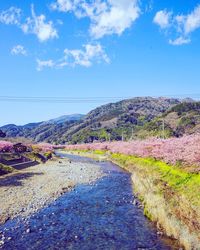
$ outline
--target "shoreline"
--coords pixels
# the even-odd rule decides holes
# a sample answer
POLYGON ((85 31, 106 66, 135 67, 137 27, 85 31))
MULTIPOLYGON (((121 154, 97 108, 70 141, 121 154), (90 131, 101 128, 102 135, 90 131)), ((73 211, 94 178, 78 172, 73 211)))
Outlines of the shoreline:
MULTIPOLYGON (((187 175, 183 177, 184 183, 178 183, 177 187, 169 181, 172 176, 170 176, 171 172, 175 170, 173 167, 159 161, 120 154, 110 154, 109 151, 103 151, 99 150, 95 151, 82 151, 77 150, 75 151, 65 151, 71 153, 102 160, 109 160, 131 173, 132 182, 133 184, 134 192, 144 206, 144 215, 157 225, 158 231, 163 231, 166 236, 171 237, 178 240, 181 246, 182 246, 187 250, 200 250, 200 221, 199 206, 193 202, 198 202, 198 199, 191 200, 190 196, 195 195, 195 192, 188 195, 188 191, 182 194, 180 190, 187 188, 187 175), (169 174, 169 180, 165 177, 169 174), (180 188, 181 184, 184 186, 180 188), (164 169, 164 172, 160 171, 164 169)), ((191 186, 188 187, 190 190, 191 186)))
POLYGON ((58 160, 53 160, 43 164, 27 168, 21 171, 17 171, 0 177, 0 225, 11 219, 19 217, 25 218, 43 208, 47 206, 58 198, 63 194, 73 189, 73 187, 79 184, 89 184, 106 175, 101 171, 100 167, 93 168, 91 163, 81 163, 71 162, 67 159, 60 159, 58 160))

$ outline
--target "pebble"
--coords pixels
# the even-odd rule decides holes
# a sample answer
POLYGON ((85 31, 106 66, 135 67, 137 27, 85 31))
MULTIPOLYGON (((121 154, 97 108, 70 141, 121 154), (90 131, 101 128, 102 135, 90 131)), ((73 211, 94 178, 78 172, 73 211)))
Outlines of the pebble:
POLYGON ((0 242, 0 246, 4 245, 5 242, 2 240, 0 242))
MULTIPOLYGON (((73 187, 79 184, 86 184, 94 182, 99 178, 105 175, 104 174, 101 169, 102 168, 95 165, 95 169, 93 163, 83 163, 70 161, 71 165, 67 159, 63 159, 56 162, 50 162, 46 164, 44 169, 44 165, 40 165, 32 167, 25 172, 28 173, 36 173, 32 178, 28 178, 23 180, 23 185, 20 189, 14 186, 8 189, 7 187, 3 188, 0 197, 8 197, 3 203, 4 204, 2 209, 5 216, 4 224, 8 220, 18 217, 20 215, 25 221, 28 216, 35 213, 40 209, 46 206, 59 197, 63 193, 74 190, 73 187)), ((15 180, 13 175, 13 181, 10 177, 10 185, 15 180)))

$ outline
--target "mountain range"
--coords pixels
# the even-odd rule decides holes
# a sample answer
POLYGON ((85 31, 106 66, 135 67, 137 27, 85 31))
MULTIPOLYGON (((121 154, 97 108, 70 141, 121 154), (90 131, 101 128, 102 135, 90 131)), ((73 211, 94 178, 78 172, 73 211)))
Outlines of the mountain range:
POLYGON ((115 103, 111 103, 98 107, 90 112, 86 115, 79 114, 62 116, 58 118, 43 122, 35 123, 30 123, 23 126, 18 126, 13 124, 5 125, 0 128, 9 137, 15 138, 22 137, 38 142, 48 142, 57 144, 70 143, 74 144, 79 143, 84 143, 96 141, 115 140, 126 140, 135 138, 139 138, 143 139, 149 137, 165 137, 165 138, 173 136, 179 137, 185 134, 190 134, 200 132, 200 102, 196 102, 191 99, 186 99, 182 100, 175 98, 167 98, 139 97, 123 100, 115 103))
POLYGON ((39 122, 35 123, 30 123, 23 125, 19 125, 11 124, 5 125, 0 128, 3 132, 5 132, 7 137, 11 138, 22 137, 38 142, 47 141, 52 142, 51 136, 55 136, 54 137, 62 135, 67 129, 75 123, 80 120, 85 116, 81 114, 73 114, 71 115, 64 115, 57 118, 46 121, 39 122))

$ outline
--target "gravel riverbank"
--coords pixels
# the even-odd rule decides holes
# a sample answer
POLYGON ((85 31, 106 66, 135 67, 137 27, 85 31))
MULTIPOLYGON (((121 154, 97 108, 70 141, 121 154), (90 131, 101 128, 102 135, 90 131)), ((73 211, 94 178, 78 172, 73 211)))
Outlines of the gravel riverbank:
POLYGON ((0 178, 0 224, 2 224, 9 219, 19 216, 26 217, 51 203, 64 193, 71 190, 75 185, 82 184, 91 183, 105 175, 101 170, 100 166, 89 163, 71 162, 67 159, 62 159, 60 160, 52 161, 32 167, 1 177, 0 178))

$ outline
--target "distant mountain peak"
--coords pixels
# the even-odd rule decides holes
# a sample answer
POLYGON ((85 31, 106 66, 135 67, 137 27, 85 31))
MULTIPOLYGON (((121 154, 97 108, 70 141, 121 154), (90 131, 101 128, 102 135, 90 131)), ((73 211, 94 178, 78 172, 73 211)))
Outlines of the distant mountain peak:
POLYGON ((98 107, 90 111, 87 115, 77 114, 65 115, 39 123, 30 123, 23 126, 17 126, 12 124, 4 126, 0 128, 9 137, 24 137, 39 142, 44 141, 52 143, 64 144, 65 143, 84 143, 96 141, 115 140, 122 140, 122 134, 124 139, 137 138, 143 139, 152 136, 163 136, 163 117, 165 120, 165 128, 166 136, 177 135, 181 135, 185 133, 192 133, 198 130, 200 131, 200 125, 199 110, 200 104, 189 98, 184 99, 161 97, 134 97, 136 98, 126 99, 113 103, 109 103, 98 107), (191 116, 195 112, 195 117, 191 116))
POLYGON ((65 115, 52 119, 51 119, 42 123, 46 124, 58 124, 69 121, 78 121, 82 119, 85 115, 81 114, 71 114, 69 115, 65 115))

